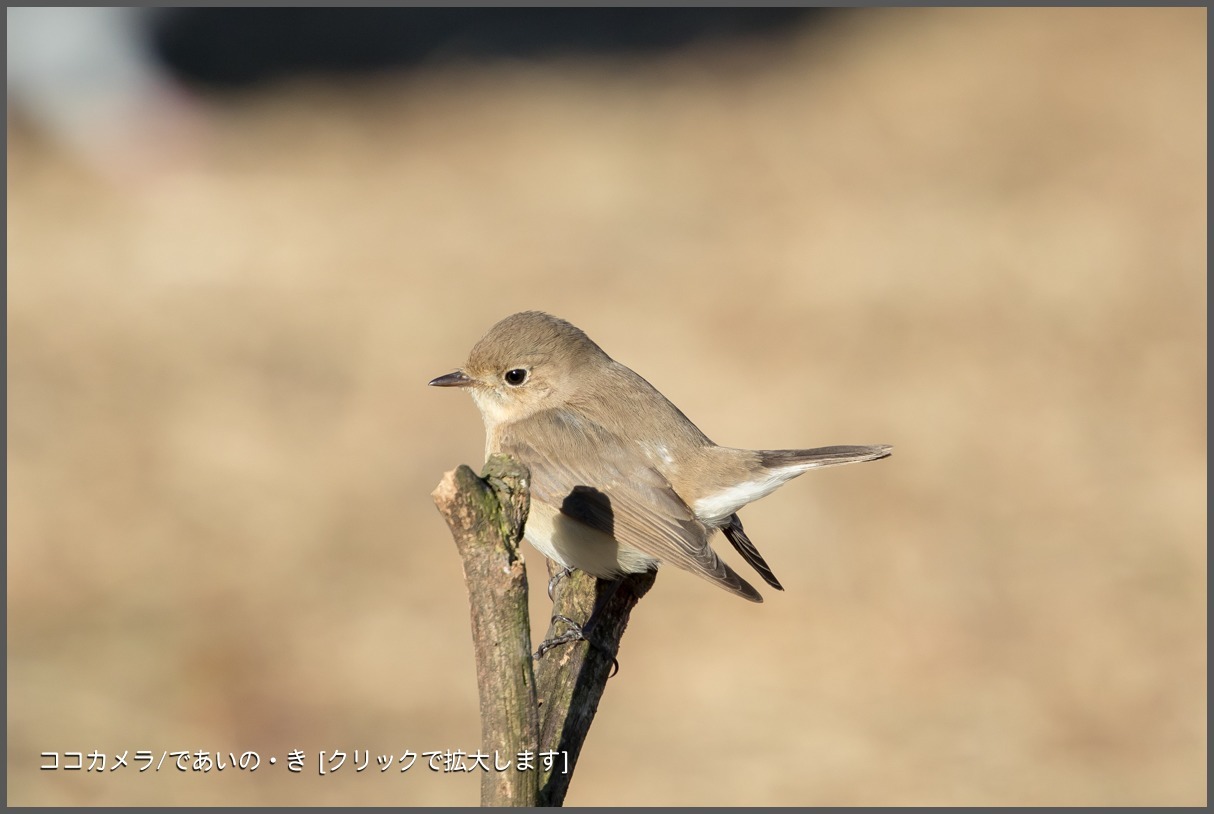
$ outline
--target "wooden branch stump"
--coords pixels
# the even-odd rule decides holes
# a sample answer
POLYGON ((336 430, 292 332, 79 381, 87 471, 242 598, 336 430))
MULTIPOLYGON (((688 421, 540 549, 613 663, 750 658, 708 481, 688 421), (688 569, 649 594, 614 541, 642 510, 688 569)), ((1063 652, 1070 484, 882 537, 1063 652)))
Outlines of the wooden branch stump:
MULTIPOLYGON (((534 756, 533 770, 488 771, 482 777, 481 804, 497 806, 562 806, 576 763, 612 668, 632 608, 654 582, 654 573, 628 576, 611 597, 590 639, 552 648, 537 665, 533 664, 525 570, 519 547, 529 507, 528 470, 513 458, 494 454, 488 460, 481 478, 464 465, 446 474, 432 495, 449 526, 462 562, 469 598, 480 702, 482 752, 512 762, 523 752, 534 756)), ((614 584, 576 571, 558 583, 552 612, 583 622, 588 619, 598 596, 614 584)), ((563 631, 555 621, 548 633, 549 639, 563 631)))
MULTIPOLYGON (((469 598, 473 642, 475 650, 482 730, 482 751, 512 763, 520 753, 538 751, 538 718, 531 651, 526 572, 518 547, 529 506, 528 470, 513 460, 497 455, 486 464, 484 479, 464 465, 446 474, 432 495, 450 528, 462 562, 469 598)), ((536 806, 538 786, 537 772, 509 770, 482 774, 481 805, 504 806, 536 806)))

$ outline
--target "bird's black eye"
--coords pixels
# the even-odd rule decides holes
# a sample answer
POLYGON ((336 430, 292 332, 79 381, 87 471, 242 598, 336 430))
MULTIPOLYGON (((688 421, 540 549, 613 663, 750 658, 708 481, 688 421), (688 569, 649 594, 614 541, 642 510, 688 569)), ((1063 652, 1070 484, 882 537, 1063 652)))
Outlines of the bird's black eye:
POLYGON ((504 375, 504 379, 506 383, 512 386, 518 386, 524 383, 527 377, 527 369, 517 368, 506 371, 504 375))

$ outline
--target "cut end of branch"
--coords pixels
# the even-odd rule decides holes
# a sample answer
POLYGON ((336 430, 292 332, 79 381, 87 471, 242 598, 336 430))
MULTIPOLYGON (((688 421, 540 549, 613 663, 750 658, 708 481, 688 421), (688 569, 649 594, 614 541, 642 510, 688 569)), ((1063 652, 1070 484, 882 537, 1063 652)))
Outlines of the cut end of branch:
POLYGON ((441 507, 450 504, 454 497, 457 491, 456 478, 456 470, 450 470, 444 474, 436 488, 432 491, 431 496, 437 506, 441 507))

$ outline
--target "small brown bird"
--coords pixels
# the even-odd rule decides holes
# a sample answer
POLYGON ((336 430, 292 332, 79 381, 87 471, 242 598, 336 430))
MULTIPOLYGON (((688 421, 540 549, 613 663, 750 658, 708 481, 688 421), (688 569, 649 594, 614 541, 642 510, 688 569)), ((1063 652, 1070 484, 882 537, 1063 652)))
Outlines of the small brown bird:
POLYGON ((484 419, 487 455, 498 451, 515 456, 531 469, 531 508, 524 536, 541 553, 560 564, 607 580, 671 563, 750 600, 761 603, 761 594, 716 555, 709 543, 717 528, 769 585, 784 590, 743 530, 737 511, 809 469, 879 459, 892 454, 890 445, 838 446, 798 450, 749 450, 717 446, 644 378, 612 359, 579 328, 548 314, 529 310, 502 319, 474 346, 463 369, 431 380, 430 385, 468 388, 484 419))

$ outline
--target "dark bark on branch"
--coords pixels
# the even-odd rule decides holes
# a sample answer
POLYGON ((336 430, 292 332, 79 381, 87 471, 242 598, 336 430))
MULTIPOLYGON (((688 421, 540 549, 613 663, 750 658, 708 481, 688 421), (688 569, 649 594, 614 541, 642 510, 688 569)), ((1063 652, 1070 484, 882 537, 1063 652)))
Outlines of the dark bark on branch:
MULTIPOLYGON (((432 496, 450 528, 462 561, 469 596, 482 722, 482 750, 492 758, 495 749, 504 762, 527 750, 536 756, 534 771, 487 771, 482 778, 482 806, 562 806, 576 763, 601 698, 631 610, 653 583, 654 573, 629 576, 614 592, 589 639, 551 648, 537 664, 533 665, 527 602, 527 582, 519 547, 529 505, 527 468, 507 456, 492 455, 480 479, 466 465, 446 474, 432 496), (547 769, 542 755, 557 753, 547 769)), ((612 590, 613 584, 576 571, 558 583, 553 612, 583 623, 589 618, 597 597, 612 590)), ((548 639, 564 631, 564 622, 553 621, 548 639)))
MULTIPOLYGON (((538 695, 540 704, 540 741, 544 748, 554 750, 568 756, 567 772, 558 771, 565 766, 555 766, 553 771, 543 773, 540 780, 539 805, 562 806, 579 755, 618 654, 620 641, 633 608, 654 582, 656 573, 648 572, 626 577, 610 598, 602 616, 588 636, 589 640, 556 647, 545 654, 536 666, 538 695)), ((597 579, 580 571, 574 571, 558 584, 552 613, 580 621, 587 621, 598 597, 615 589, 614 582, 597 579)), ((545 638, 551 638, 564 632, 564 623, 554 619, 545 638)), ((560 568, 549 562, 549 573, 555 573, 560 568)))

